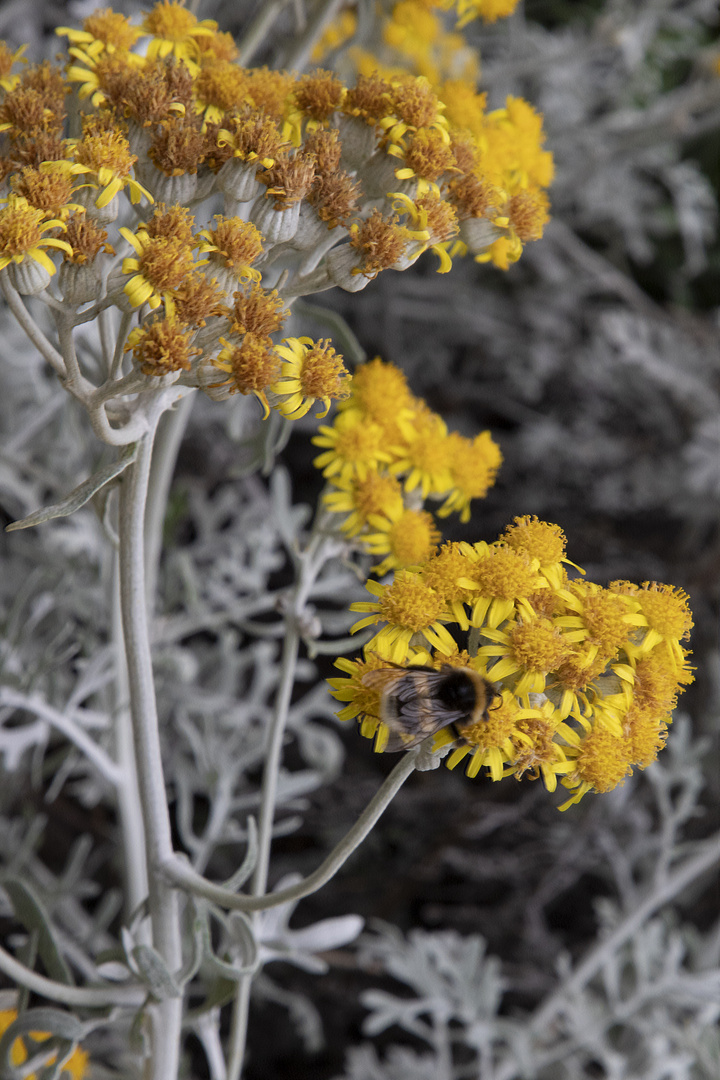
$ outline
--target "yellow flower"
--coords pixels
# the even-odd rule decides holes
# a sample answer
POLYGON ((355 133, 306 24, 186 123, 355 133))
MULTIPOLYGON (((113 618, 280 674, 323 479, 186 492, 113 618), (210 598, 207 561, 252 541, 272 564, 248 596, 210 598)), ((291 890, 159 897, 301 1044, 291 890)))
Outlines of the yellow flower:
POLYGON ((353 538, 367 526, 371 515, 384 515, 389 518, 403 510, 402 488, 396 478, 387 473, 371 467, 363 478, 352 476, 347 478, 333 477, 332 486, 323 496, 323 502, 332 513, 347 513, 347 517, 339 528, 353 538))
POLYGON ((139 365, 144 375, 161 376, 177 370, 190 370, 192 356, 201 354, 203 350, 191 346, 189 341, 195 331, 178 324, 172 312, 166 319, 157 320, 134 329, 130 334, 124 348, 125 352, 132 350, 134 359, 139 365))
POLYGON ((398 422, 404 438, 404 445, 395 448, 397 457, 390 470, 397 475, 405 475, 405 489, 410 492, 419 487, 423 500, 431 494, 436 496, 445 495, 452 486, 450 466, 450 447, 446 425, 442 418, 428 409, 424 402, 419 402, 411 416, 399 418, 398 422))
POLYGON ((20 75, 11 73, 12 66, 18 61, 27 63, 27 61, 22 55, 28 45, 22 45, 13 53, 4 41, 0 41, 0 87, 9 93, 13 91, 20 81, 20 75))
POLYGON ((449 617, 443 599, 416 574, 408 571, 399 571, 391 585, 384 586, 373 582, 366 582, 366 589, 379 599, 375 602, 358 601, 350 605, 350 610, 369 613, 352 626, 351 634, 366 626, 383 622, 388 623, 366 647, 368 651, 375 650, 397 664, 405 661, 412 638, 417 634, 430 646, 445 654, 451 654, 456 648, 454 640, 444 625, 449 617))
POLYGON ((454 512, 460 512, 460 521, 467 522, 470 518, 470 504, 473 498, 483 498, 489 489, 495 482, 496 476, 502 461, 502 453, 488 431, 479 434, 472 440, 455 433, 450 433, 447 438, 446 445, 448 452, 451 490, 437 514, 443 518, 454 512))
POLYGON ((507 527, 501 538, 512 550, 522 550, 539 561, 540 571, 555 589, 560 589, 566 580, 562 564, 570 565, 583 575, 585 571, 565 557, 567 540, 561 528, 557 525, 539 520, 536 516, 527 515, 522 517, 516 517, 511 525, 507 527))
MULTIPOLYGON (((103 131, 87 132, 74 148, 74 162, 67 165, 70 174, 88 176, 102 189, 95 203, 98 209, 106 207, 120 191, 127 187, 130 193, 131 203, 136 204, 143 196, 153 203, 152 195, 131 175, 131 170, 137 159, 130 151, 128 141, 119 130, 108 129, 103 131)), ((45 163, 45 167, 55 167, 57 163, 45 163)))
POLYGON ((154 309, 183 283, 184 279, 200 264, 194 262, 192 252, 187 243, 173 237, 152 238, 142 227, 136 234, 122 226, 119 231, 135 250, 138 257, 124 258, 122 265, 122 273, 132 275, 123 290, 134 308, 146 303, 154 309))
POLYGON ((198 21, 195 15, 186 8, 183 3, 172 0, 159 0, 143 21, 141 30, 153 36, 147 48, 147 58, 152 60, 172 55, 186 64, 192 75, 197 75, 200 69, 199 60, 200 54, 196 38, 203 36, 212 36, 218 29, 217 23, 213 20, 198 21))
POLYGON ((346 482, 356 476, 363 481, 369 472, 392 460, 392 455, 384 448, 385 442, 383 430, 380 425, 368 420, 359 410, 346 410, 338 415, 333 426, 321 425, 318 434, 311 441, 326 450, 314 459, 315 467, 322 469, 325 477, 346 482))
POLYGON ((0 271, 13 262, 17 264, 28 258, 32 259, 51 275, 55 274, 55 266, 43 249, 48 247, 60 249, 71 255, 73 250, 67 242, 53 237, 43 237, 42 233, 55 228, 65 229, 63 222, 58 219, 47 219, 44 211, 32 207, 24 197, 12 194, 7 197, 5 206, 0 209, 0 271))
POLYGON ((585 661, 589 665, 598 657, 608 660, 616 657, 620 649, 628 646, 634 627, 647 627, 647 620, 639 611, 639 604, 631 597, 614 593, 590 582, 574 581, 561 594, 569 608, 578 614, 561 616, 557 620, 557 625, 567 629, 567 641, 583 642, 585 661))
POLYGON ((689 638, 693 623, 688 604, 688 596, 682 589, 647 581, 640 587, 625 581, 611 582, 609 592, 630 596, 637 602, 641 613, 647 621, 648 628, 640 645, 631 644, 630 655, 645 655, 658 645, 662 645, 664 653, 674 672, 681 670, 686 662, 680 642, 689 638))
POLYGON ((327 415, 332 400, 344 399, 349 393, 350 376, 344 366, 342 357, 331 347, 329 339, 315 341, 307 337, 284 339, 283 344, 275 348, 283 360, 279 379, 272 386, 275 407, 288 419, 297 419, 305 415, 316 401, 321 401, 325 409, 316 415, 321 418, 327 415))
POLYGON ((64 27, 56 27, 56 34, 67 37, 71 45, 78 45, 86 47, 89 55, 97 56, 105 50, 111 53, 115 51, 128 52, 142 34, 142 29, 131 24, 127 16, 107 8, 98 10, 83 20, 83 29, 64 27))
POLYGON ((382 577, 388 570, 419 566, 433 555, 441 538, 431 513, 396 505, 382 514, 370 514, 367 524, 378 531, 362 535, 362 544, 371 554, 387 556, 372 571, 382 577))
POLYGON ((269 405, 266 392, 277 378, 280 367, 280 361, 274 349, 272 339, 268 336, 247 332, 239 344, 233 344, 224 338, 220 338, 220 343, 223 347, 216 359, 212 360, 213 366, 229 374, 229 379, 213 385, 217 387, 229 387, 231 392, 245 395, 254 394, 263 406, 264 413, 263 420, 269 416, 269 405))
POLYGON ((215 215, 215 228, 198 231, 198 236, 204 238, 198 249, 200 254, 208 254, 209 273, 215 272, 221 276, 220 287, 260 281, 261 273, 252 267, 252 263, 257 260, 263 251, 262 236, 251 222, 247 222, 238 217, 226 217, 215 215))
POLYGON ((482 543, 474 545, 472 573, 460 583, 467 587, 476 590, 471 619, 472 626, 496 628, 516 611, 532 619, 534 612, 528 601, 528 597, 537 591, 547 587, 546 581, 539 575, 537 560, 532 560, 525 552, 512 550, 503 546, 482 543))
POLYGON ((517 744, 532 746, 530 737, 522 731, 518 721, 532 715, 538 710, 523 709, 510 691, 503 691, 499 702, 493 704, 486 717, 469 727, 463 726, 463 744, 454 750, 447 759, 447 767, 451 769, 470 754, 465 773, 471 778, 477 776, 481 768, 485 767, 494 781, 502 778, 506 764, 515 760, 517 744))
POLYGON ((484 657, 499 657, 498 661, 489 669, 489 676, 494 683, 520 673, 513 689, 515 696, 522 697, 529 693, 541 693, 545 690, 546 675, 557 668, 572 653, 572 645, 563 639, 562 635, 550 619, 542 617, 507 624, 503 630, 485 626, 482 631, 483 636, 497 644, 480 647, 477 654, 484 657))

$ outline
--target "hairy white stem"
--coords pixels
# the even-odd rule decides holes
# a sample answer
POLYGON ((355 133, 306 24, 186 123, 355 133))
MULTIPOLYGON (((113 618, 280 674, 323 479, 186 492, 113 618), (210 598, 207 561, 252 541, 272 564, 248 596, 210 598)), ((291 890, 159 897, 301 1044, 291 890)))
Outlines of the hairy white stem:
MULTIPOLYGON (((139 793, 147 848, 147 864, 149 883, 149 906, 153 945, 171 973, 180 970, 182 958, 178 894, 158 870, 173 854, 171 831, 161 756, 161 748, 151 658, 144 571, 144 519, 153 437, 163 406, 158 399, 150 433, 141 442, 136 460, 123 476, 121 484, 119 532, 120 538, 120 584, 122 616, 139 793)), ((181 1037, 182 998, 167 998, 152 1007, 153 1036, 152 1043, 152 1080, 170 1080, 177 1075, 181 1037)))
POLYGON ((235 893, 206 879, 192 869, 187 862, 177 857, 163 867, 163 872, 177 886, 227 909, 247 911, 259 911, 301 899, 316 892, 335 876, 347 860, 366 838, 399 790, 415 768, 415 762, 420 748, 416 748, 404 754, 352 827, 318 868, 304 879, 290 887, 260 896, 251 896, 235 893))

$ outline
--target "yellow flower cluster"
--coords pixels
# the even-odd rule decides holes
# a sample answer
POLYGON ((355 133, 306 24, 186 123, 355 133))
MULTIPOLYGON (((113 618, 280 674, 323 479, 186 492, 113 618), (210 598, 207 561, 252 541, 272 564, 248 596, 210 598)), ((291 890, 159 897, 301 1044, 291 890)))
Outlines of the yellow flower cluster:
MULTIPOLYGON (((553 155, 543 147, 542 117, 523 99, 509 96, 503 108, 487 110, 486 95, 477 91, 479 66, 477 54, 457 31, 477 16, 489 23, 513 13, 518 0, 397 0, 382 23, 382 44, 372 52, 348 44, 345 58, 362 77, 381 77, 392 84, 412 74, 425 79, 442 104, 443 131, 429 131, 423 127, 388 146, 388 152, 401 160, 395 175, 400 180, 417 182, 420 195, 437 184, 458 215, 460 239, 450 249, 453 256, 470 251, 478 262, 491 262, 505 270, 520 257, 525 243, 540 238, 549 216, 546 190, 553 178, 553 155), (446 30, 443 15, 453 8, 459 17, 455 30, 446 30)), ((325 35, 328 52, 347 42, 353 31, 344 12, 325 35)))
POLYGON ((446 763, 451 769, 464 760, 469 777, 485 768, 492 779, 542 776, 548 791, 556 789, 558 777, 572 795, 559 809, 575 804, 587 791, 606 792, 622 782, 635 766, 645 769, 663 746, 677 696, 693 678, 685 646, 692 623, 686 595, 679 589, 660 584, 617 581, 604 588, 578 577, 568 578, 565 537, 558 525, 520 516, 495 543, 448 543, 418 566, 397 572, 391 584, 367 583, 374 600, 354 603, 351 609, 363 614, 352 630, 381 625, 359 660, 340 659, 335 663, 347 677, 329 680, 335 698, 347 703, 339 714, 341 719, 359 718, 361 731, 381 751, 388 741, 378 680, 367 673, 395 665, 469 668, 493 685, 497 696, 485 713, 470 723, 445 726, 434 735, 434 749, 451 747, 446 763))
POLYGON ((433 555, 441 538, 431 513, 422 507, 426 499, 440 500, 439 517, 458 511, 463 522, 469 520, 471 499, 484 497, 493 484, 503 456, 487 430, 471 440, 448 430, 442 418, 411 394, 402 370, 377 358, 356 368, 349 396, 340 405, 333 426, 321 426, 313 442, 324 450, 314 461, 330 484, 322 499, 327 509, 343 517, 339 529, 370 554, 384 558, 373 570, 381 576, 391 569, 419 566, 433 555))
MULTIPOLYGON (((550 180, 553 165, 542 144, 542 120, 520 99, 491 114, 467 79, 436 86, 423 74, 370 71, 348 86, 330 70, 301 75, 239 65, 235 45, 213 20, 199 20, 180 0, 161 0, 137 23, 107 7, 85 18, 81 29, 61 28, 70 56, 63 70, 46 61, 34 66, 0 43, 0 272, 23 295, 42 295, 54 274, 66 308, 80 322, 89 310, 114 305, 132 319, 125 351, 144 377, 164 376, 219 398, 236 393, 256 396, 267 415, 271 406, 292 419, 347 395, 348 376, 329 342, 279 338, 293 298, 336 286, 355 292, 388 268, 403 270, 430 249, 439 257, 439 272, 449 271, 453 254, 470 249, 476 257, 506 267, 520 255, 524 242, 540 237, 548 213, 543 188, 550 180)), ((436 4, 404 2, 393 10, 392 45, 418 56, 417 37, 432 30, 436 4), (421 11, 430 23, 412 22, 421 11)), ((462 514, 472 494, 449 480, 446 466, 432 476, 412 460, 421 447, 407 432, 391 444, 406 447, 410 491, 421 473, 423 495, 447 490, 462 514)), ((453 446, 437 417, 417 419, 433 453, 453 446)))
MULTIPOLYGON (((72 1080, 82 1080, 86 1076, 88 1064, 88 1054, 78 1046, 63 1064, 61 1074, 64 1079, 68 1077, 72 1080)), ((20 1065, 26 1062, 29 1056, 27 1047, 22 1037, 17 1037, 14 1042, 10 1051, 10 1061, 12 1065, 20 1065)), ((4 1033, 17 1018, 18 1014, 15 1009, 0 1010, 0 1036, 4 1033)), ((41 1043, 50 1037, 47 1033, 37 1032, 31 1032, 31 1037, 35 1043, 41 1043)), ((51 1065, 56 1061, 57 1055, 53 1054, 44 1064, 51 1065)), ((33 1072, 27 1076, 26 1080, 37 1080, 37 1074, 33 1072)), ((35 1053, 38 1047, 33 1047, 35 1053)))

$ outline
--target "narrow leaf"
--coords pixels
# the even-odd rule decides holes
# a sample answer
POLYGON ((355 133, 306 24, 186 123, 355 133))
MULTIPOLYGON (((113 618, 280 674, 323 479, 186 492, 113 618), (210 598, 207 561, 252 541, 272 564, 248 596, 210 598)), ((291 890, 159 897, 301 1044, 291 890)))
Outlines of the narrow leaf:
POLYGON ((7 878, 0 883, 9 897, 16 917, 28 931, 37 933, 38 953, 50 978, 68 985, 73 985, 73 979, 70 971, 55 942, 49 917, 40 901, 25 883, 17 879, 7 878))
POLYGON ((137 452, 137 443, 126 446, 116 460, 99 469, 58 503, 41 509, 18 521, 6 526, 6 532, 15 531, 32 527, 53 519, 70 515, 87 503, 94 495, 124 471, 135 459, 137 452))

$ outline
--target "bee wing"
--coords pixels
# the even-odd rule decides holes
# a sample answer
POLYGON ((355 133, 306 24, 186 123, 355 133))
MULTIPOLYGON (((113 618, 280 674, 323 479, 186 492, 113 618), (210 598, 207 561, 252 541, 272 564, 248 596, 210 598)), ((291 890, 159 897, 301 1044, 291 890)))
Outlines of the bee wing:
POLYGON ((362 680, 364 684, 381 691, 381 718, 389 733, 383 752, 394 752, 411 748, 443 728, 465 717, 465 713, 458 710, 450 710, 437 700, 435 690, 445 674, 432 668, 418 666, 404 669, 393 668, 379 669, 365 673, 362 680))

